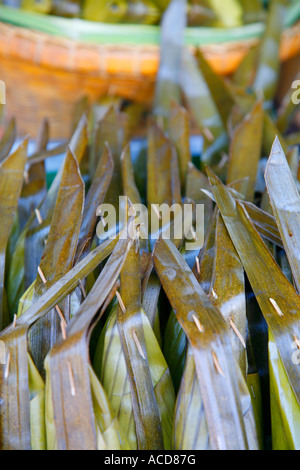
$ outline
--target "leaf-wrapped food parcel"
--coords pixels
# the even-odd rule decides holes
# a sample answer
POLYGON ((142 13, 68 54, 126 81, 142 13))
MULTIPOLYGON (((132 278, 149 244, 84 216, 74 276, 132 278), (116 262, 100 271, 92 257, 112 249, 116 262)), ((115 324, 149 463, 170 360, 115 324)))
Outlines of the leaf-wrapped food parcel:
MULTIPOLYGON (((247 212, 239 202, 234 199, 230 193, 217 177, 208 169, 209 177, 216 200, 226 226, 244 267, 259 305, 270 330, 270 340, 269 347, 274 351, 275 344, 278 350, 279 362, 273 361, 274 354, 269 356, 269 364, 272 378, 275 382, 271 384, 271 390, 277 389, 281 391, 273 395, 273 417, 278 423, 278 415, 284 425, 278 432, 284 432, 286 448, 299 448, 300 407, 299 369, 297 361, 293 361, 293 347, 298 341, 300 335, 299 320, 300 302, 298 294, 282 272, 251 222, 247 212), (293 400, 289 400, 293 393, 299 407, 293 407, 293 400), (293 420, 290 424, 289 417, 293 412, 293 420), (272 346, 272 337, 275 341, 272 346)), ((279 442, 275 435, 274 444, 279 442)))
POLYGON ((0 336, 6 347, 6 351, 9 356, 9 374, 4 364, 0 368, 0 392, 3 404, 0 408, 0 449, 31 449, 30 414, 29 371, 27 349, 27 334, 29 329, 35 322, 69 294, 78 285, 78 281, 82 280, 94 270, 111 252, 117 243, 117 239, 107 241, 95 249, 44 293, 18 320, 3 331, 0 336))
MULTIPOLYGON (((119 240, 113 252, 98 278, 92 289, 75 316, 70 322, 67 331, 67 337, 61 339, 54 345, 46 359, 45 364, 47 379, 50 383, 51 391, 51 401, 46 401, 53 410, 56 446, 58 450, 78 450, 82 449, 97 450, 97 433, 101 433, 102 441, 106 448, 113 448, 113 444, 105 439, 106 424, 102 429, 103 422, 98 421, 94 411, 91 385, 93 387, 89 371, 90 365, 88 344, 91 332, 99 317, 99 310, 111 292, 117 280, 134 238, 132 219, 129 223, 130 236, 119 240)), ((118 436, 116 428, 113 439, 115 441, 118 436)))
POLYGON ((170 302, 176 313, 178 319, 186 333, 193 350, 197 376, 205 411, 211 446, 215 449, 245 449, 249 447, 243 417, 240 391, 241 379, 238 372, 238 367, 234 358, 230 342, 228 328, 220 312, 212 304, 199 285, 195 277, 174 245, 169 241, 160 239, 156 245, 154 253, 154 264, 170 302))

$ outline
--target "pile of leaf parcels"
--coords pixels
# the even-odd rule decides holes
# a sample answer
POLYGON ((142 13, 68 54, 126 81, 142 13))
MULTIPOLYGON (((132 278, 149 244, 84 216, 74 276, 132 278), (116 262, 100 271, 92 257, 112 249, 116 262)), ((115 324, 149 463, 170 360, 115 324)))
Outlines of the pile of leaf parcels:
POLYGON ((0 143, 0 183, 1 257, 0 270, 1 346, 5 345, 5 364, 0 366, 0 444, 2 449, 270 449, 300 449, 300 371, 298 350, 300 346, 300 263, 299 133, 295 118, 298 108, 292 102, 290 92, 281 103, 274 103, 279 71, 278 47, 281 10, 276 1, 262 43, 250 52, 233 76, 225 80, 215 74, 199 51, 193 56, 186 50, 181 51, 180 80, 172 83, 159 78, 152 113, 135 104, 116 99, 103 99, 88 110, 84 98, 76 105, 71 139, 52 150, 48 150, 49 128, 47 121, 41 124, 34 154, 27 156, 27 138, 11 153, 16 131, 14 119, 8 123, 0 143), (142 227, 137 227, 131 205, 141 202, 148 205, 191 202, 205 205, 205 242, 199 253, 185 251, 185 240, 168 240, 159 237, 151 243, 139 239, 142 227), (99 218, 97 207, 104 202, 117 206, 120 195, 128 196, 128 234, 100 241, 95 233, 99 218), (45 159, 64 150, 65 158, 50 187, 46 186, 45 159), (191 158, 189 144, 192 123, 205 142, 200 158, 191 158), (128 142, 138 134, 147 136, 145 148, 133 162, 128 142), (257 185, 257 174, 265 175, 257 185), (264 174, 263 163, 269 157, 264 174))

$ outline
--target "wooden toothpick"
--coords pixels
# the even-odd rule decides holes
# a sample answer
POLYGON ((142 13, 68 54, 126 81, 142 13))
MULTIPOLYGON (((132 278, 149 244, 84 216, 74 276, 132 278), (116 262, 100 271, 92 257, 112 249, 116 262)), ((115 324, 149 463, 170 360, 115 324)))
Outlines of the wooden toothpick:
POLYGON ((197 317, 193 314, 193 319, 198 329, 201 333, 204 333, 204 329, 203 325, 202 325, 197 317))
POLYGON ((139 341, 135 330, 132 331, 132 336, 135 343, 139 352, 139 353, 144 360, 147 358, 145 356, 143 350, 139 341))
POLYGON ((272 305, 277 313, 280 317, 284 317, 284 315, 277 303, 273 298, 269 298, 269 300, 272 305))
POLYGON ((117 290, 116 292, 116 296, 121 309, 123 313, 126 313, 126 309, 124 303, 120 294, 117 290))
POLYGON ((43 218, 42 220, 41 214, 38 208, 35 209, 35 214, 38 222, 40 226, 43 222, 43 218))
POLYGON ((231 318, 230 319, 230 325, 237 337, 238 337, 244 348, 245 349, 246 349, 246 345, 244 339, 242 335, 235 324, 231 318))
MULTIPOLYGON (((57 305, 55 305, 55 309, 59 316, 61 321, 60 325, 61 327, 62 335, 63 339, 66 339, 67 337, 66 331, 67 323, 61 310, 59 306, 57 305)), ((47 280, 40 266, 38 266, 38 273, 44 285, 47 283, 47 280)))
POLYGON ((215 368, 219 374, 225 377, 225 375, 221 367, 218 359, 214 351, 212 351, 212 355, 213 361, 215 368))
POLYGON ((4 375, 4 379, 7 379, 9 375, 9 373, 11 357, 10 351, 8 351, 5 367, 4 375))
POLYGON ((196 265, 197 273, 200 274, 200 264, 199 257, 197 256, 195 257, 196 261, 196 265))
POLYGON ((68 360, 67 363, 69 379, 71 394, 73 396, 77 395, 76 394, 76 392, 75 381, 71 364, 68 360))

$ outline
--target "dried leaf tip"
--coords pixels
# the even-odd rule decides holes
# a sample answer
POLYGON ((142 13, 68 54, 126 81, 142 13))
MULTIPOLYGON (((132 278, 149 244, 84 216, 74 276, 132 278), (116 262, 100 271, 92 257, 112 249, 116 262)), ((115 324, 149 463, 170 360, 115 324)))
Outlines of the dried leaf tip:
POLYGON ((212 351, 212 356, 214 365, 217 372, 224 377, 225 377, 225 375, 221 367, 218 359, 214 351, 212 351))
POLYGON ((137 348, 139 352, 139 353, 144 360, 146 360, 146 358, 144 354, 143 350, 139 341, 135 330, 132 331, 132 336, 137 348))
POLYGON ((273 298, 269 298, 269 300, 279 316, 282 317, 284 317, 284 315, 277 303, 273 298))
POLYGON ((9 373, 11 357, 10 351, 8 351, 6 361, 4 375, 4 379, 7 379, 9 375, 9 373))
POLYGON ((193 316, 192 316, 194 321, 196 325, 198 330, 202 333, 204 333, 204 329, 203 325, 202 325, 197 317, 193 314, 193 316))
POLYGON ((126 313, 126 309, 124 303, 120 294, 117 290, 116 292, 116 296, 120 307, 123 313, 126 313))
POLYGON ((242 335, 235 324, 231 318, 230 319, 230 325, 236 335, 239 339, 244 348, 245 349, 246 349, 246 345, 244 339, 242 335))
POLYGON ((68 372, 70 386, 71 394, 73 396, 77 395, 76 394, 75 381, 73 372, 71 364, 68 360, 67 362, 68 372))

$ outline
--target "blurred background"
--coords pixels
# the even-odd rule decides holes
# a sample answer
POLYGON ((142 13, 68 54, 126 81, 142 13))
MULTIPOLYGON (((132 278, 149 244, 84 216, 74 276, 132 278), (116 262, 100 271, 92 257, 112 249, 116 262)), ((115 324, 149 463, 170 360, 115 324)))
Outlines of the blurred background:
MULTIPOLYGON (((146 111, 151 109, 159 65, 174 75, 174 59, 172 64, 172 44, 182 42, 194 55, 199 47, 215 72, 226 77, 232 77, 247 55, 254 56, 264 32, 272 1, 252 0, 192 0, 185 2, 185 15, 179 17, 175 14, 165 25, 162 32, 161 26, 166 10, 170 4, 170 0, 99 0, 66 1, 52 0, 10 0, 0 2, 0 79, 6 83, 6 95, 5 120, 16 117, 19 134, 35 136, 42 119, 47 118, 51 124, 51 139, 55 141, 70 138, 74 106, 80 99, 103 106, 101 113, 112 99, 122 108, 132 102, 137 106, 142 105, 146 111)), ((276 99, 278 104, 288 91, 299 67, 300 60, 300 0, 287 0, 280 2, 285 7, 285 15, 280 24, 274 23, 274 35, 280 37, 280 48, 269 51, 280 64, 280 77, 276 92, 276 99)))

